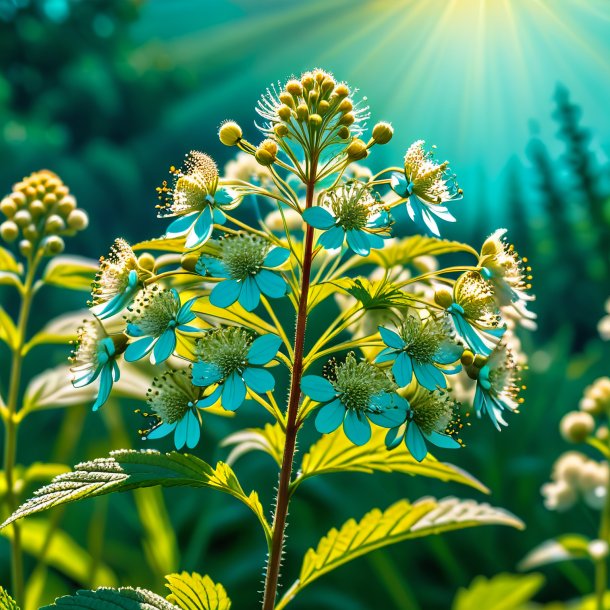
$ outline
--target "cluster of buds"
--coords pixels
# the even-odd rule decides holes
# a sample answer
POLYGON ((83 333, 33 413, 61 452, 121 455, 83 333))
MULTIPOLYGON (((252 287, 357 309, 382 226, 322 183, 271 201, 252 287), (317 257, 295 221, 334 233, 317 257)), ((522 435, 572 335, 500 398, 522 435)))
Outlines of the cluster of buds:
POLYGON ((610 413, 610 377, 600 377, 592 384, 586 388, 583 397, 579 404, 579 408, 583 411, 595 415, 600 415, 610 413))
POLYGON ((570 451, 562 454, 554 464, 552 474, 552 481, 543 485, 541 492, 545 499, 545 505, 548 510, 566 511, 574 505, 581 497, 587 505, 596 510, 600 510, 605 502, 609 476, 608 462, 598 462, 587 458, 584 454, 570 451))
POLYGON ((6 243, 12 243, 19 239, 19 250, 23 256, 29 257, 41 247, 43 255, 51 256, 61 253, 64 248, 63 236, 70 236, 86 228, 88 224, 88 217, 85 211, 77 208, 76 200, 70 193, 68 188, 55 173, 47 170, 43 170, 34 173, 13 185, 13 192, 0 201, 0 210, 6 219, 0 226, 0 236, 6 243))
MULTIPOLYGON (((574 443, 584 442, 596 430, 596 422, 595 417, 607 415, 610 411, 610 377, 601 377, 585 389, 584 394, 579 404, 579 411, 569 411, 562 419, 560 425, 560 431, 565 440, 574 443)), ((601 426, 597 431, 597 436, 603 440, 607 433, 607 427, 601 426)))

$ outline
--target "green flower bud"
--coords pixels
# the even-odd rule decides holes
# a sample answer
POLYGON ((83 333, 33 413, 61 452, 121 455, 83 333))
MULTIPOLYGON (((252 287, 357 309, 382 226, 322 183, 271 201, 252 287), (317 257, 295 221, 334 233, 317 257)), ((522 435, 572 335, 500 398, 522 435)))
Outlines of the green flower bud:
POLYGON ((288 136, 289 131, 288 127, 284 124, 280 123, 278 123, 273 127, 275 135, 279 138, 284 138, 287 134, 288 136))
POLYGON ((339 130, 337 132, 338 137, 344 140, 347 140, 350 136, 350 132, 351 134, 349 127, 345 126, 341 126, 339 130))
POLYGON ((65 222, 58 214, 53 214, 48 217, 45 223, 45 232, 51 234, 58 233, 65 230, 66 226, 65 222))
POLYGON ((56 194, 54 193, 48 193, 43 196, 42 202, 46 209, 49 210, 54 207, 57 203, 58 199, 56 194))
POLYGON ((593 431, 595 427, 595 422, 592 416, 588 413, 584 412, 573 411, 566 414, 562 419, 560 423, 560 431, 565 440, 569 442, 576 443, 583 442, 593 431))
POLYGON ((349 113, 353 110, 353 106, 352 102, 348 99, 344 99, 339 105, 338 107, 338 111, 343 113, 345 114, 349 113))
POLYGON ((329 93, 334 90, 336 82, 330 76, 326 76, 322 82, 320 86, 321 92, 325 95, 329 93))
POLYGON ((226 121, 221 124, 218 134, 221 143, 228 147, 235 146, 239 142, 243 135, 241 127, 235 121, 226 121))
POLYGON ((190 252, 183 255, 181 259, 181 264, 182 268, 188 271, 193 272, 195 271, 196 266, 199 259, 200 254, 191 252, 190 252))
POLYGON ((314 104, 318 101, 319 97, 319 92, 315 90, 313 90, 309 92, 308 96, 310 104, 314 104))
POLYGON ((295 106, 295 105, 293 97, 290 93, 286 92, 282 92, 279 96, 280 101, 284 104, 294 110, 295 106))
POLYGON ((267 150, 263 148, 258 148, 255 153, 255 158, 257 162, 261 165, 266 166, 271 166, 275 161, 276 157, 272 153, 267 150))
POLYGON ((372 136, 376 143, 380 145, 386 144, 392 139, 393 133, 393 128, 389 123, 385 122, 378 122, 374 127, 372 132, 372 136))
POLYGON ((153 271, 155 264, 155 258, 152 254, 148 252, 144 252, 138 257, 137 262, 140 267, 149 271, 153 271))
POLYGON ((26 257, 32 254, 33 248, 32 244, 29 240, 25 239, 19 242, 19 250, 22 255, 26 257))
MULTIPOLYGON (((334 92, 334 94, 341 98, 346 98, 349 94, 349 88, 344 83, 340 83, 335 87, 334 92)), ((351 102, 350 105, 351 107, 351 102)))
POLYGON ((64 240, 60 236, 52 235, 44 239, 43 243, 44 251, 45 256, 53 256, 59 254, 64 250, 65 246, 64 240))
POLYGON ((314 127, 319 127, 322 123, 322 117, 318 114, 311 114, 308 120, 310 125, 314 127))
POLYGON ((293 79, 293 80, 288 81, 285 87, 286 91, 291 95, 295 97, 301 96, 303 92, 303 85, 297 80, 293 79))
POLYGON ((72 230, 79 231, 86 229, 89 223, 89 219, 87 214, 84 210, 80 209, 75 209, 68 215, 67 222, 68 228, 72 230))
POLYGON ((282 121, 287 121, 291 118, 292 114, 291 108, 285 105, 283 105, 278 108, 277 113, 279 117, 282 121))
POLYGON ((67 216, 70 212, 76 208, 76 201, 74 197, 69 195, 65 195, 59 202, 57 206, 57 212, 63 216, 67 216))
POLYGON ((12 193, 10 197, 14 202, 17 207, 18 208, 23 206, 26 202, 26 198, 23 192, 17 191, 12 193))
POLYGON ((0 236, 6 243, 11 243, 18 237, 19 233, 19 228, 16 223, 11 220, 8 220, 0 224, 0 236))
POLYGON ((349 160, 356 161, 365 158, 368 154, 366 143, 359 139, 354 139, 349 145, 346 150, 347 155, 349 160))
POLYGON ((354 115, 350 113, 349 113, 347 114, 346 114, 342 117, 341 118, 339 122, 340 125, 350 126, 354 123, 355 119, 354 115))
POLYGON ((308 117, 309 112, 306 104, 301 104, 296 108, 297 118, 301 121, 306 121, 308 117))
POLYGON ((23 237, 31 241, 36 241, 39 237, 39 233, 35 224, 30 224, 23 229, 23 237))
POLYGON ((14 222, 20 227, 24 227, 31 223, 32 219, 31 215, 28 211, 24 209, 19 209, 15 214, 13 218, 14 222))
POLYGON ((301 79, 301 83, 304 89, 308 91, 312 89, 314 86, 315 81, 311 73, 306 73, 302 75, 301 79))
POLYGON ((325 115, 328 111, 330 107, 330 103, 326 100, 322 100, 319 104, 318 107, 318 113, 321 115, 325 115))
POLYGON ((444 289, 436 291, 434 298, 435 302, 446 309, 453 303, 453 299, 451 293, 444 289))
POLYGON ((37 218, 43 215, 45 211, 45 206, 43 202, 39 200, 34 200, 29 204, 28 208, 33 217, 37 218))
POLYGON ((10 197, 6 197, 1 201, 0 206, 0 211, 8 218, 12 218, 16 212, 17 206, 14 200, 10 197))

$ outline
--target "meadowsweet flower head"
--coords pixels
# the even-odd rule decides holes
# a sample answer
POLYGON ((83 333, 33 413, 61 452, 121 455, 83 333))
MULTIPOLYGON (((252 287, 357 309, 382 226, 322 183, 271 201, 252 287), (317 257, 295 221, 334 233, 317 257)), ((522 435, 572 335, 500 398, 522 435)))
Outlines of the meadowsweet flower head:
POLYGON ((199 398, 201 390, 193 386, 191 382, 190 373, 184 370, 171 370, 154 379, 150 388, 147 393, 147 398, 149 413, 142 413, 146 417, 154 417, 154 422, 151 428, 140 431, 146 440, 158 439, 173 433, 176 449, 181 450, 185 445, 189 448, 195 447, 199 441, 201 432, 201 420, 199 398))
POLYGON ((113 383, 120 379, 120 371, 115 359, 125 350, 126 342, 124 335, 109 336, 98 320, 87 320, 78 331, 78 336, 75 342, 70 359, 73 385, 78 388, 91 384, 99 377, 100 382, 98 395, 92 409, 98 410, 107 400, 112 388, 113 383))
POLYGON ((183 169, 169 168, 175 179, 171 188, 166 181, 157 190, 161 204, 157 206, 160 217, 179 217, 168 226, 166 233, 168 237, 186 236, 185 246, 190 249, 199 247, 209 239, 213 231, 214 223, 223 224, 226 219, 223 209, 231 209, 239 203, 239 199, 234 199, 229 192, 222 188, 218 188, 218 169, 212 158, 205 154, 197 151, 191 151, 186 157, 183 169))
POLYGON ((130 304, 135 295, 142 286, 142 282, 148 274, 139 267, 136 255, 124 239, 117 238, 111 248, 108 257, 100 257, 100 266, 92 286, 92 298, 90 304, 92 313, 102 319, 112 316, 121 311, 130 304))
POLYGON ((418 315, 409 314, 405 317, 396 332, 384 327, 379 327, 380 334, 387 347, 379 353, 375 361, 380 363, 393 361, 392 371, 397 384, 402 387, 407 386, 411 381, 413 374, 421 385, 429 390, 434 390, 438 387, 445 388, 447 384, 445 375, 460 372, 462 366, 446 367, 459 359, 463 350, 452 340, 450 326, 447 317, 437 317, 431 316, 424 320, 418 315))
POLYGON ((131 315, 127 317, 128 321, 126 332, 131 337, 137 339, 127 347, 125 354, 126 361, 136 361, 150 353, 153 364, 161 363, 171 356, 175 349, 177 341, 176 332, 196 332, 200 330, 187 324, 196 318, 190 309, 198 297, 196 297, 181 305, 178 293, 175 289, 163 289, 155 285, 148 291, 141 294, 130 309, 131 315))
POLYGON ((214 404, 219 398, 224 409, 234 411, 243 404, 248 388, 256 393, 263 394, 272 390, 275 386, 273 375, 264 367, 275 358, 281 344, 281 339, 275 335, 263 335, 253 340, 252 334, 238 327, 228 327, 209 331, 197 342, 198 361, 193 365, 193 384, 204 387, 215 385, 217 386, 202 404, 209 406, 214 404))
POLYGON ((225 280, 215 286, 210 296, 210 302, 217 307, 226 308, 238 301, 246 310, 251 311, 257 307, 262 293, 271 298, 279 298, 286 294, 287 284, 279 272, 271 269, 283 264, 289 258, 289 250, 279 247, 272 247, 270 242, 256 235, 241 233, 224 238, 218 242, 219 251, 217 256, 201 255, 196 266, 197 273, 225 280))
POLYGON ((412 143, 405 156, 404 163, 404 173, 393 173, 391 187, 406 203, 407 212, 412 220, 426 227, 435 235, 439 235, 438 226, 433 216, 449 222, 456 222, 444 204, 461 198, 462 192, 455 181, 455 176, 450 173, 448 161, 438 164, 434 159, 433 152, 425 150, 423 139, 412 143))
POLYGON ((304 211, 303 217, 308 224, 323 231, 318 240, 320 245, 327 249, 340 248, 347 239, 348 247, 358 255, 367 256, 372 248, 383 248, 384 240, 390 236, 391 217, 379 199, 364 182, 350 181, 327 192, 321 206, 314 206, 304 211))

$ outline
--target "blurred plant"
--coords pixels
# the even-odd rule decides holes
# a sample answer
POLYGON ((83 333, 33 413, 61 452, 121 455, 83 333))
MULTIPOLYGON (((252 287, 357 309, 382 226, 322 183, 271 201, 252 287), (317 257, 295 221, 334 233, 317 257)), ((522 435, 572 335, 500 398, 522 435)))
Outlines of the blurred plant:
MULTIPOLYGON (((100 381, 95 410, 104 404, 126 363, 149 358, 159 371, 150 386, 142 436, 149 441, 170 436, 178 452, 121 450, 79 465, 41 489, 6 520, 4 527, 26 516, 80 499, 147 486, 211 487, 239 499, 256 515, 268 546, 262 609, 281 610, 304 588, 329 571, 368 552, 408 539, 483 524, 523 525, 507 511, 468 500, 422 498, 413 503, 402 499, 383 511, 374 507, 359 523, 352 519, 327 533, 304 557, 299 577, 278 600, 279 577, 290 501, 306 478, 337 471, 398 472, 458 482, 483 490, 481 483, 453 465, 435 461, 428 447, 461 448, 460 432, 469 413, 455 398, 454 388, 471 397, 478 417, 487 416, 498 430, 521 403, 519 346, 508 326, 532 320, 528 311, 530 270, 499 230, 487 239, 479 252, 468 245, 427 236, 393 237, 394 213, 402 209, 420 227, 438 235, 438 220, 454 221, 447 206, 462 197, 446 162, 438 163, 420 140, 408 149, 402 167, 389 167, 373 175, 352 166, 394 136, 389 123, 376 123, 369 141, 362 140, 369 111, 348 88, 320 69, 266 90, 257 107, 264 139, 257 147, 244 138, 241 127, 231 120, 220 125, 219 140, 256 160, 258 178, 221 177, 211 157, 192 150, 181 169, 171 167, 172 181, 159 186, 159 217, 171 219, 164 237, 132 246, 118 238, 100 264, 90 303, 93 320, 83 328, 74 356, 74 386, 81 387, 100 381), (257 491, 246 493, 231 466, 221 461, 214 466, 180 450, 198 445, 204 418, 238 411, 248 401, 272 419, 264 427, 239 431, 224 441, 233 447, 229 462, 254 449, 269 453, 280 470, 272 522, 268 521, 257 491), (345 305, 318 338, 306 337, 307 322, 325 300, 341 292, 345 305), (264 199, 276 205, 275 221, 252 226, 237 216, 247 200, 256 209, 264 199), (297 435, 310 418, 321 438, 310 447, 294 474, 297 435), (284 367, 291 377, 286 409, 281 409, 276 398, 277 367, 284 367), (424 272, 407 273, 405 269, 421 257, 433 257, 424 272), (442 268, 435 258, 446 254, 471 260, 442 268), (291 342, 281 321, 292 310, 296 336, 291 342)), ((147 590, 106 588, 58 599, 56 605, 188 608, 225 608, 231 606, 224 589, 206 576, 184 573, 168 575, 169 601, 147 590)), ((241 156, 236 172, 247 165, 241 156)))

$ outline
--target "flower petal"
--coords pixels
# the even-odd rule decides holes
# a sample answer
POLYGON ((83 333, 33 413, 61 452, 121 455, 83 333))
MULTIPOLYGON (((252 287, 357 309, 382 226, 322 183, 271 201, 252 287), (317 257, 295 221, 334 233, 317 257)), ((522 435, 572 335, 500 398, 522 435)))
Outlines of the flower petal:
POLYGON ((146 440, 153 440, 161 438, 168 435, 175 430, 176 426, 176 422, 172 423, 163 422, 152 430, 146 437, 146 440))
POLYGON ((202 245, 204 243, 209 239, 213 231, 213 220, 211 207, 206 205, 189 232, 186 239, 185 248, 192 249, 202 245))
POLYGON ((403 339, 395 332, 379 325, 378 329, 380 333, 382 339, 385 344, 390 347, 397 349, 403 349, 406 345, 403 339))
POLYGON ((421 364, 413 360, 413 371, 420 385, 431 391, 437 390, 437 387, 446 388, 447 383, 443 373, 432 364, 421 364))
POLYGON ((261 269, 254 277, 255 281, 261 292, 272 298, 281 298, 287 293, 287 284, 283 277, 278 273, 265 269, 261 269))
POLYGON ((158 364, 163 362, 171 356, 176 346, 176 335, 174 329, 167 329, 155 343, 151 359, 152 364, 158 364))
POLYGON ((263 394, 273 390, 275 386, 275 380, 272 374, 267 370, 263 368, 247 367, 242 374, 243 379, 248 387, 260 394, 263 394))
POLYGON ((311 226, 318 229, 329 229, 335 225, 335 218, 329 211, 324 208, 318 206, 314 206, 305 210, 302 215, 304 220, 311 226))
POLYGON ((334 226, 320 235, 318 239, 318 244, 327 249, 335 249, 341 247, 345 238, 345 233, 344 229, 338 226, 334 226))
POLYGON ((218 385, 213 391, 212 393, 202 399, 198 400, 197 405, 198 408, 207 408, 214 405, 220 398, 223 390, 223 385, 218 385))
POLYGON ((209 275, 218 278, 224 278, 228 277, 226 269, 222 261, 214 257, 202 255, 198 260, 195 267, 195 271, 200 275, 204 276, 209 275))
POLYGON ((336 430, 341 424, 345 416, 346 409, 338 399, 336 399, 320 408, 315 419, 315 426, 317 431, 323 434, 327 434, 336 430))
POLYGON ((182 419, 178 421, 175 429, 174 438, 174 443, 177 450, 181 450, 186 443, 187 438, 188 426, 187 413, 182 419))
POLYGON ((343 428, 346 435, 351 442, 356 445, 361 446, 367 443, 371 437, 371 427, 369 422, 365 415, 350 408, 346 413, 343 424, 343 428))
POLYGON ((425 440, 418 426, 413 421, 408 424, 406 435, 406 444, 409 451, 416 461, 421 462, 426 456, 428 452, 425 440))
POLYGON ((191 227, 194 223, 198 214, 197 211, 189 214, 181 216, 172 221, 167 228, 165 233, 166 237, 170 238, 180 236, 187 232, 191 227))
POLYGON ((269 267, 273 268, 281 265, 287 261, 290 255, 290 251, 288 249, 281 247, 274 247, 269 251, 264 260, 263 264, 265 267, 269 267))
POLYGON ((222 377, 221 369, 216 365, 211 363, 200 361, 198 361, 193 364, 192 371, 192 383, 197 386, 204 387, 211 385, 220 381, 222 377))
POLYGON ((405 198, 409 195, 408 182, 403 174, 393 173, 391 176, 391 182, 390 186, 401 198, 405 198))
POLYGON ((187 429, 186 436, 186 444, 187 448, 191 449, 195 447, 198 443, 200 439, 201 433, 201 429, 200 422, 195 412, 191 408, 188 412, 185 418, 187 423, 186 424, 187 429))
POLYGON ((385 244, 385 240, 380 235, 372 233, 366 233, 366 237, 368 240, 370 248, 378 249, 382 249, 385 244))
POLYGON ((222 406, 225 410, 234 411, 242 405, 246 396, 246 386, 242 378, 236 373, 232 373, 225 381, 223 385, 222 398, 221 402, 222 406))
POLYGON ((362 230, 351 229, 346 232, 348 246, 357 254, 361 256, 367 256, 370 252, 370 244, 366 235, 362 230))
POLYGON ((140 359, 149 353, 153 346, 155 339, 154 337, 145 337, 128 345, 124 353, 124 359, 128 362, 133 362, 140 359))
POLYGON ((253 277, 249 276, 241 284, 241 291, 239 297, 239 303, 249 312, 254 310, 258 305, 260 301, 260 290, 256 282, 253 277))
POLYGON ((428 441, 439 447, 449 449, 457 449, 461 448, 460 443, 448 435, 441 434, 433 430, 429 435, 425 435, 428 441))
POLYGON ((231 203, 233 199, 232 195, 224 188, 220 188, 215 191, 214 197, 214 204, 225 205, 231 203))
POLYGON ((406 414, 405 410, 399 409, 393 409, 386 409, 380 412, 372 412, 368 414, 368 418, 376 425, 387 428, 393 428, 404 423, 406 419, 406 414))
POLYGON ((92 408, 93 411, 98 410, 107 400, 110 394, 113 385, 112 372, 112 366, 105 365, 101 370, 99 390, 97 398, 92 408))
POLYGON ((318 402, 327 402, 334 399, 337 395, 337 392, 330 382, 326 379, 320 376, 314 375, 308 375, 301 378, 301 389, 303 393, 311 399, 318 402))
POLYGON ((179 325, 186 324, 191 321, 195 319, 196 315, 192 313, 191 309, 194 304, 200 297, 194 297, 183 304, 180 308, 176 317, 176 321, 179 325))
POLYGON ((405 352, 401 352, 396 359, 392 367, 392 372, 396 382, 401 387, 406 387, 411 381, 413 373, 413 367, 411 357, 405 352))
POLYGON ((213 306, 221 308, 227 308, 238 300, 241 290, 241 284, 235 280, 230 279, 221 282, 214 287, 210 295, 210 302, 213 306))
POLYGON ((247 363, 253 365, 264 365, 271 361, 276 355, 282 342, 281 338, 279 336, 272 334, 260 335, 256 340, 254 340, 249 349, 247 355, 247 363))
POLYGON ((400 426, 390 429, 387 433, 385 439, 385 444, 388 449, 394 449, 400 444, 404 437, 404 432, 401 434, 399 434, 400 426))
POLYGON ((443 341, 439 347, 433 359, 438 363, 444 365, 453 363, 461 357, 463 352, 463 347, 450 341, 443 341))
POLYGON ((380 364, 378 363, 383 363, 395 360, 399 352, 398 352, 393 348, 387 348, 384 349, 375 357, 374 362, 380 364))

